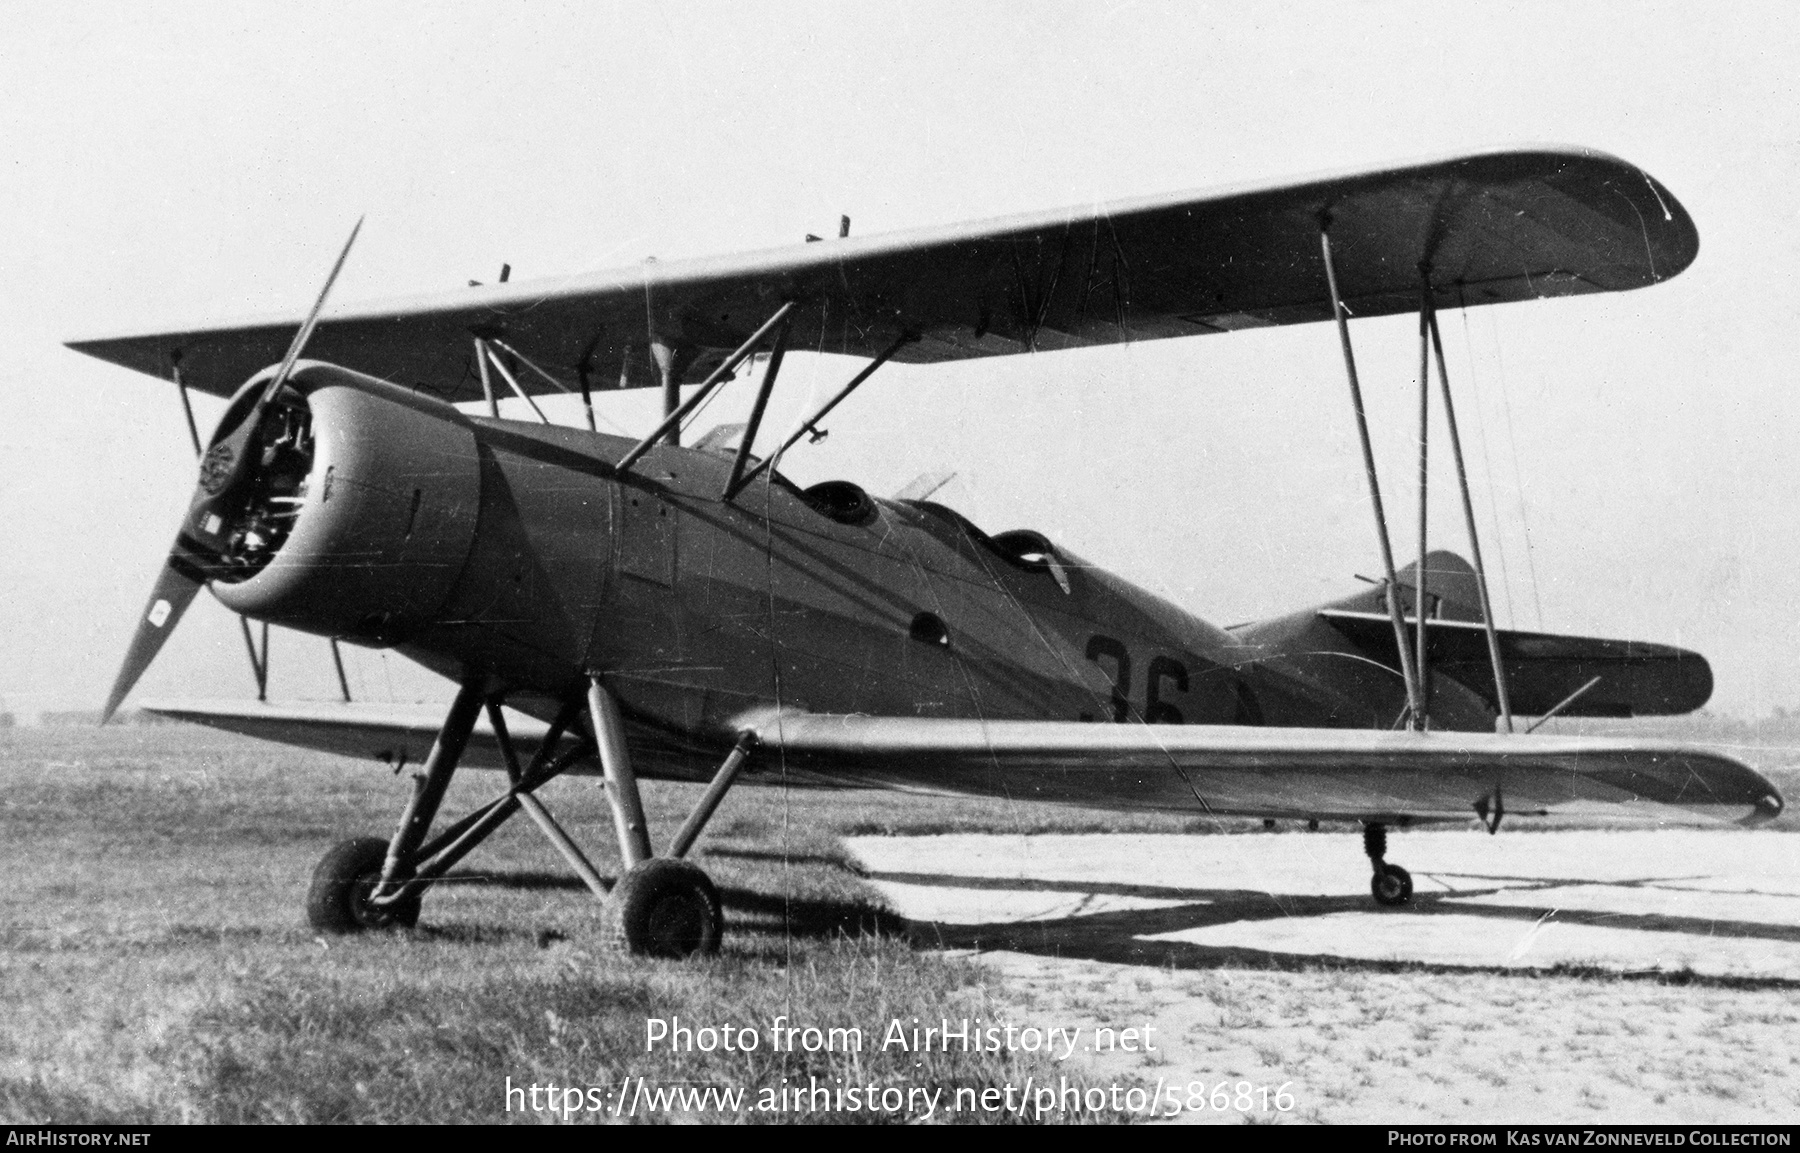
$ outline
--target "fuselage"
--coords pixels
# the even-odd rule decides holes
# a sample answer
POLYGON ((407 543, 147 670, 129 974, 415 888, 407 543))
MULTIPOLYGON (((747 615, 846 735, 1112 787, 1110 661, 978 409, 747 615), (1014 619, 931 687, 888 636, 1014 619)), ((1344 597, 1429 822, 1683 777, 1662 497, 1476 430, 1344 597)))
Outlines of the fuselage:
POLYGON ((623 474, 614 467, 633 442, 573 428, 471 417, 450 406, 332 366, 309 365, 295 376, 309 400, 317 449, 291 534, 265 570, 238 584, 215 582, 214 590, 230 607, 298 628, 372 645, 390 645, 453 679, 480 669, 508 688, 512 703, 546 715, 596 673, 606 679, 634 723, 701 753, 731 740, 737 718, 772 705, 826 713, 1177 724, 1389 727, 1405 702, 1398 677, 1360 656, 1309 613, 1235 630, 1220 629, 1025 530, 990 536, 940 504, 873 498, 846 481, 800 490, 776 474, 725 500, 731 454, 658 445, 623 474), (343 614, 342 603, 393 604, 392 612, 343 614))

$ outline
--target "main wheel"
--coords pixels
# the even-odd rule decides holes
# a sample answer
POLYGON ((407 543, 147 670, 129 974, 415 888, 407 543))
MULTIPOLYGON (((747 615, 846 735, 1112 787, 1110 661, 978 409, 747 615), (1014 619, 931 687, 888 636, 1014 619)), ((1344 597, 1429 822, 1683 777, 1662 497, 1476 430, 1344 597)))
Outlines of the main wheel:
POLYGON ((1383 863, 1371 879, 1371 889, 1374 899, 1383 906, 1401 906, 1409 903, 1413 892, 1413 884, 1409 873, 1399 866, 1383 863))
POLYGON ((369 899, 380 880, 388 843, 377 838, 363 837, 344 840, 328 851, 316 866, 307 897, 307 919, 313 929, 334 934, 348 934, 367 930, 412 927, 420 915, 423 894, 416 894, 395 905, 374 906, 369 899))
POLYGON ((622 876, 609 895, 603 915, 603 929, 612 946, 633 954, 669 958, 717 954, 723 934, 722 906, 716 889, 703 870, 685 861, 668 858, 654 858, 635 865, 622 876))

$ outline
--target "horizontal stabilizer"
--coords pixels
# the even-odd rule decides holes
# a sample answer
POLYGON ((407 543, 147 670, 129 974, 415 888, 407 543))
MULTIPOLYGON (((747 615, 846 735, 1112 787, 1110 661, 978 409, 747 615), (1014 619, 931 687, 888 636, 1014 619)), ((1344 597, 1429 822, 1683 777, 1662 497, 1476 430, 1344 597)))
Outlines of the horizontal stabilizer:
MULTIPOLYGON (((1622 717, 1684 714, 1701 708, 1710 697, 1714 683, 1708 662, 1698 653, 1668 645, 1504 630, 1496 630, 1512 709, 1520 715, 1544 715, 1597 676, 1598 682, 1559 712, 1570 717, 1622 717)), ((1479 622, 1426 618, 1427 652, 1431 674, 1452 677, 1498 708, 1490 655, 1483 626, 1479 622)), ((1318 615, 1375 660, 1399 668, 1391 617, 1385 613, 1325 609, 1318 615)), ((1407 619, 1408 634, 1416 626, 1410 615, 1407 619)))

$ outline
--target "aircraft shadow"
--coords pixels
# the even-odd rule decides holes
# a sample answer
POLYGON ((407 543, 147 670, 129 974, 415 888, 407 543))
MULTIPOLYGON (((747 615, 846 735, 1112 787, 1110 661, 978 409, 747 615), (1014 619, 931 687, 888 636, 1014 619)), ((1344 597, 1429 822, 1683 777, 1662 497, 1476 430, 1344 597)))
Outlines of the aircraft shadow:
MULTIPOLYGON (((1302 953, 1143 938, 1233 923, 1380 911, 1367 896, 1309 896, 1236 889, 1199 889, 1141 884, 1100 883, 873 871, 869 880, 962 889, 1077 893, 1095 896, 1124 896, 1184 902, 1165 908, 1082 913, 1046 919, 975 923, 909 920, 909 934, 920 944, 943 948, 1016 952, 1170 968, 1256 967, 1289 970, 1325 968, 1377 971, 1487 972, 1534 972, 1542 969, 1302 953)), ((1731 938, 1800 943, 1800 925, 1558 908, 1553 902, 1498 905, 1464 903, 1465 898, 1502 893, 1519 895, 1571 885, 1634 888, 1686 878, 1653 877, 1608 882, 1561 878, 1485 878, 1462 874, 1458 880, 1510 882, 1441 892, 1416 892, 1408 909, 1383 911, 1401 917, 1470 916, 1517 922, 1522 929, 1552 914, 1557 923, 1686 934, 1709 939, 1731 938)), ((1684 973, 1631 973, 1594 969, 1595 974, 1653 976, 1664 979, 1763 987, 1800 987, 1800 980, 1780 977, 1715 977, 1684 973)), ((1563 965, 1551 969, 1589 971, 1583 967, 1563 965)))
POLYGON ((739 888, 720 889, 722 901, 728 911, 739 915, 728 921, 728 932, 748 932, 766 935, 817 938, 870 935, 907 938, 911 935, 911 925, 906 919, 882 907, 858 901, 791 897, 739 888))
POLYGON ((709 858, 717 858, 760 861, 785 865, 813 865, 853 872, 855 866, 844 857, 814 853, 788 853, 780 851, 727 846, 709 847, 700 848, 698 855, 709 858))
MULTIPOLYGON (((840 935, 877 935, 898 938, 909 938, 909 922, 881 906, 853 899, 805 898, 739 887, 719 887, 719 894, 727 916, 727 932, 828 939, 840 935)), ((451 871, 439 883, 499 888, 512 891, 588 891, 580 879, 561 874, 538 871, 507 871, 471 872, 451 871)), ((819 862, 842 866, 842 862, 821 858, 819 862)), ((602 879, 610 886, 617 878, 602 875, 602 879)))
MULTIPOLYGON (((586 891, 586 884, 577 877, 564 874, 539 871, 496 871, 468 872, 453 870, 438 880, 435 885, 490 887, 514 891, 586 891)), ((602 877, 610 885, 615 878, 602 877)))

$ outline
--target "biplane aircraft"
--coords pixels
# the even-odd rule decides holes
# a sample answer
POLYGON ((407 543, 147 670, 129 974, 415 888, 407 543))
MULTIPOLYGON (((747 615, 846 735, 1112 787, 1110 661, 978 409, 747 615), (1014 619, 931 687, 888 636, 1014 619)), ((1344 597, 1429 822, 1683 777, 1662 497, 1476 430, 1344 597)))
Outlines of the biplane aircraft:
POLYGON ((1218 192, 1187 193, 903 234, 835 239, 777 250, 324 309, 331 279, 309 315, 72 342, 83 353, 231 400, 202 454, 198 486, 105 708, 115 712, 202 587, 242 617, 406 655, 459 685, 440 725, 370 704, 165 704, 154 711, 261 737, 420 767, 394 835, 346 840, 323 856, 307 899, 310 923, 333 933, 414 924, 427 888, 522 808, 602 899, 609 938, 636 952, 678 956, 717 949, 724 924, 715 887, 685 855, 737 780, 1028 798, 1131 809, 1363 823, 1376 901, 1404 905, 1412 879, 1386 857, 1386 831, 1417 822, 1517 816, 1758 822, 1783 807, 1772 784, 1733 758, 1673 743, 1514 733, 1515 715, 1626 716, 1689 712, 1709 699, 1712 673, 1699 654, 1664 645, 1501 630, 1493 622, 1435 311, 1641 287, 1680 273, 1697 255, 1697 231, 1674 195, 1637 167, 1592 150, 1505 150, 1218 192), (1321 321, 1337 325, 1383 565, 1381 580, 1330 604, 1231 628, 1215 627, 1025 529, 991 533, 930 499, 875 497, 850 479, 799 488, 779 471, 783 456, 886 362, 913 365, 1321 321), (1376 474, 1347 320, 1417 311, 1422 454, 1434 363, 1470 531, 1471 561, 1419 544, 1419 561, 1397 570, 1376 474), (790 347, 847 354, 867 363, 779 446, 757 453, 762 415, 790 347), (625 868, 610 888, 535 793, 562 772, 601 772, 625 868), (767 356, 747 425, 683 447, 680 432, 700 403, 761 352, 767 356), (593 391, 661 387, 666 419, 638 441, 595 431, 593 391), (640 777, 710 782, 690 816, 656 855, 639 796, 640 777), (492 801, 433 833, 436 811, 459 764, 504 769, 507 785, 492 801), (580 393, 589 427, 499 418, 501 394, 580 393))

